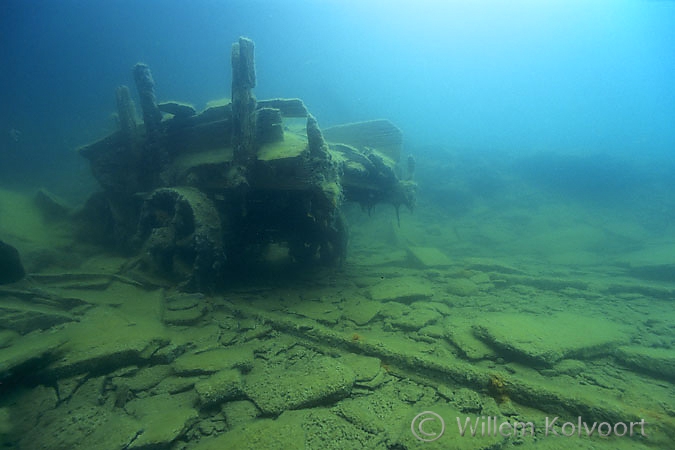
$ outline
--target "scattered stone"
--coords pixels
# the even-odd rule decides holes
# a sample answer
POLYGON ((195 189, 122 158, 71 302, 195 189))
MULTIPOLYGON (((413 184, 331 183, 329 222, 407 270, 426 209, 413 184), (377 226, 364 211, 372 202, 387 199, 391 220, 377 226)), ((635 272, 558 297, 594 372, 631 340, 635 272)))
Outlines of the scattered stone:
POLYGON ((138 324, 117 309, 100 305, 84 314, 80 322, 67 324, 65 329, 58 335, 68 340, 68 345, 64 347, 63 355, 46 368, 58 376, 71 376, 79 373, 90 372, 97 373, 135 364, 142 366, 155 351, 168 343, 161 322, 151 317, 138 318, 143 321, 138 324))
POLYGON ((411 407, 403 402, 389 389, 380 389, 365 397, 351 397, 339 402, 333 410, 340 416, 362 429, 372 434, 383 435, 388 439, 396 435, 399 423, 411 407))
POLYGON ((438 325, 429 325, 425 326, 418 330, 418 332, 421 336, 430 337, 428 338, 438 339, 445 338, 445 330, 442 326, 438 325))
POLYGON ((177 311, 190 309, 194 308, 200 304, 204 302, 204 295, 200 293, 178 293, 166 297, 165 302, 166 309, 173 311, 177 311))
POLYGON ((405 315, 390 317, 386 322, 394 328, 410 331, 417 331, 428 325, 436 322, 442 318, 442 317, 437 311, 424 308, 425 309, 410 309, 405 315))
POLYGON ((57 380, 57 392, 60 403, 61 402, 65 401, 72 397, 75 392, 86 382, 87 378, 87 374, 79 374, 72 377, 64 378, 57 380))
POLYGON ((363 382, 372 380, 378 375, 381 369, 381 363, 380 359, 373 357, 360 355, 351 353, 347 353, 340 358, 340 362, 351 368, 355 375, 356 382, 363 382))
POLYGON ((471 323, 465 318, 459 317, 455 318, 449 317, 445 319, 444 329, 445 333, 445 338, 455 346, 459 350, 460 354, 471 361, 475 361, 487 359, 495 359, 497 355, 495 351, 475 336, 471 327, 471 323))
POLYGON ((568 313, 560 313, 548 316, 539 316, 519 314, 492 314, 480 319, 481 324, 473 326, 475 334, 505 356, 514 356, 548 366, 552 365, 563 358, 589 358, 610 353, 614 348, 630 339, 626 332, 625 328, 604 318, 599 319, 568 313))
POLYGON ((614 354, 617 360, 623 364, 633 369, 653 375, 666 380, 671 380, 675 379, 675 353, 672 348, 650 348, 638 346, 624 346, 618 348, 614 354))
POLYGON ((164 394, 162 393, 174 394, 184 392, 193 389, 194 385, 202 379, 197 376, 190 377, 184 376, 170 376, 160 381, 161 382, 149 390, 152 395, 164 394))
POLYGON ((290 311, 295 313, 326 324, 336 324, 342 315, 342 311, 334 304, 319 300, 317 301, 306 301, 296 304, 289 308, 290 311))
POLYGON ((208 309, 206 305, 195 305, 194 307, 174 310, 166 308, 162 315, 163 322, 169 325, 184 326, 197 324, 201 320, 208 309))
POLYGON ((372 287, 369 292, 372 300, 381 302, 392 301, 407 303, 417 300, 431 299, 433 292, 428 281, 422 278, 406 276, 397 278, 387 279, 372 287))
POLYGON ((281 373, 277 370, 268 371, 264 368, 252 371, 245 379, 245 385, 244 390, 246 394, 265 415, 279 415, 282 411, 330 404, 350 394, 355 381, 355 373, 347 366, 340 363, 338 359, 327 357, 318 357, 295 365, 281 373))
MULTIPOLYGON (((397 437, 397 448, 411 449, 416 448, 453 449, 462 450, 485 449, 497 449, 506 448, 511 437, 501 436, 498 430, 492 433, 492 429, 483 433, 482 426, 487 430, 489 417, 483 414, 461 412, 450 404, 442 402, 425 405, 421 402, 408 410, 408 414, 400 421, 397 437), (411 425, 418 414, 424 411, 432 411, 445 419, 445 431, 439 439, 431 443, 424 443, 432 446, 421 445, 419 440, 411 431, 411 425), (470 426, 476 430, 475 435, 471 433, 470 426), (458 426, 458 419, 464 434, 458 426)), ((437 433, 442 432, 438 420, 431 420, 422 429, 428 433, 437 433)), ((497 418, 498 427, 504 420, 511 424, 512 420, 497 418)), ((514 430, 509 430, 512 434, 514 430)))
POLYGON ((479 290, 477 285, 471 279, 463 278, 452 278, 447 280, 446 291, 451 294, 464 297, 475 295, 479 290))
POLYGON ((421 268, 442 267, 452 266, 453 262, 450 258, 438 249, 429 247, 407 247, 408 260, 414 265, 421 268))
POLYGON ((173 368, 169 365, 153 365, 155 366, 144 367, 132 376, 128 377, 117 377, 113 379, 113 385, 125 385, 133 392, 145 391, 150 389, 157 385, 172 374, 173 368))
POLYGON ((302 418, 302 428, 306 430, 305 445, 307 449, 318 448, 327 450, 336 449, 366 449, 383 450, 387 448, 381 440, 380 436, 374 436, 356 425, 328 410, 318 408, 307 411, 297 412, 298 418, 302 418))
POLYGON ((126 448, 131 449, 166 448, 174 441, 183 435, 189 427, 197 421, 199 417, 198 413, 192 406, 195 400, 194 393, 189 392, 174 395, 162 394, 130 401, 126 406, 126 410, 132 415, 143 428, 139 430, 139 434, 132 440, 126 448))
POLYGON ((225 403, 221 406, 221 410, 226 420, 228 427, 232 429, 252 421, 260 415, 260 412, 253 402, 246 400, 240 400, 238 401, 233 401, 225 403))
POLYGON ((199 403, 203 406, 209 406, 222 403, 229 400, 235 399, 242 396, 242 378, 240 372, 234 369, 226 369, 216 373, 205 379, 201 380, 195 384, 195 390, 199 398, 199 403))
POLYGON ((48 305, 41 304, 39 296, 33 295, 29 301, 12 296, 5 297, 0 304, 0 328, 11 330, 23 335, 38 330, 45 330, 57 325, 76 320, 75 315, 65 311, 54 308, 48 305))
POLYGON ((173 363, 173 367, 177 374, 184 375, 197 375, 210 374, 227 369, 239 368, 244 372, 250 371, 253 366, 254 355, 251 346, 238 346, 229 348, 220 348, 199 353, 193 353, 185 354, 177 358, 173 363))
POLYGON ((555 364, 553 368, 556 374, 568 375, 572 377, 576 377, 586 369, 586 364, 582 361, 571 359, 565 359, 555 364))
POLYGON ((452 402, 462 413, 479 413, 483 407, 482 400, 479 394, 473 390, 465 388, 459 388, 454 394, 452 398, 452 402))
POLYGON ((307 411, 288 411, 273 419, 261 419, 253 421, 248 421, 229 431, 216 436, 202 439, 192 448, 196 450, 250 450, 267 449, 302 450, 306 449, 305 441, 306 432, 302 425, 302 421, 298 420, 298 416, 306 415, 307 411))
POLYGON ((350 298, 344 303, 342 313, 344 318, 351 321, 360 326, 366 325, 374 319, 380 312, 383 306, 380 302, 373 301, 365 299, 360 299, 350 298))
POLYGON ((65 337, 52 333, 37 331, 24 336, 12 345, 6 348, 0 349, 0 379, 10 376, 15 376, 21 373, 23 367, 30 367, 31 372, 46 363, 55 356, 66 341, 65 337))

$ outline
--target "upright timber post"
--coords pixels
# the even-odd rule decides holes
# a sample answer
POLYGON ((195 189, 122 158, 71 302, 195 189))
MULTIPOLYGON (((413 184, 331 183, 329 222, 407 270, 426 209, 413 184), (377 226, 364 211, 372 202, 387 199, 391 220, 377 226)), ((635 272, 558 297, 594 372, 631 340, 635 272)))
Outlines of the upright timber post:
POLYGON ((118 87, 116 91, 116 99, 118 111, 118 115, 120 130, 126 141, 131 142, 135 134, 136 130, 135 114, 134 107, 128 87, 123 85, 118 87))
POLYGON ((235 164, 242 172, 245 179, 249 167, 256 157, 256 141, 255 137, 256 123, 256 100, 252 92, 256 84, 256 79, 254 55, 254 42, 248 38, 240 37, 238 42, 232 45, 231 61, 232 65, 232 85, 233 139, 234 159, 235 164))
POLYGON ((162 144, 162 130, 161 126, 162 116, 157 104, 154 89, 154 81, 150 69, 146 64, 139 63, 134 66, 134 79, 139 95, 145 128, 145 142, 143 148, 141 161, 142 167, 140 184, 146 189, 151 189, 157 187, 160 183, 160 172, 165 168, 168 163, 168 156, 162 144))

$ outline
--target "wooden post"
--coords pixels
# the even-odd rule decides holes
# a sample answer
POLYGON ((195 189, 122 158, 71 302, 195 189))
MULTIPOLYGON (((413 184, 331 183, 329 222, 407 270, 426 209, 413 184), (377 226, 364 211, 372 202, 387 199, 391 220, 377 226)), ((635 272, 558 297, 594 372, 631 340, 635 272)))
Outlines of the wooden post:
POLYGON ((163 145, 161 121, 162 115, 158 107, 154 90, 154 82, 150 69, 146 64, 139 63, 134 66, 134 77, 140 100, 145 128, 145 138, 141 159, 140 184, 142 188, 147 190, 155 188, 162 184, 161 172, 169 163, 168 153, 163 145))
POLYGON ((248 38, 240 37, 238 42, 233 43, 231 56, 232 68, 232 100, 233 122, 233 136, 234 162, 245 171, 256 156, 255 133, 255 120, 256 100, 252 92, 256 84, 256 80, 254 56, 254 42, 248 38))
POLYGON ((135 111, 134 105, 127 86, 123 85, 118 87, 116 91, 116 98, 120 131, 126 140, 130 140, 134 135, 136 130, 135 111))
POLYGON ((146 135, 151 136, 158 132, 162 118, 161 113, 157 105, 154 89, 154 81, 150 69, 146 64, 139 63, 134 66, 134 77, 141 105, 143 115, 143 119, 146 129, 146 135))

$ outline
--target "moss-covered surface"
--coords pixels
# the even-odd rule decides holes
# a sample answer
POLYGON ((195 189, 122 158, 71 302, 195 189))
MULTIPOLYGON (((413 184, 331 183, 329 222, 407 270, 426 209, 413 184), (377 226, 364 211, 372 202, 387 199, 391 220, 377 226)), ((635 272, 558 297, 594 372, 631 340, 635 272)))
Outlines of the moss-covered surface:
POLYGON ((263 145, 258 151, 257 158, 261 161, 268 161, 281 159, 299 157, 307 148, 307 137, 295 133, 285 132, 283 141, 276 142, 263 145))
MULTIPOLYGON (((10 448, 169 448, 173 449, 332 448, 412 449, 417 448, 586 448, 607 449, 668 448, 675 437, 675 399, 672 366, 673 329, 672 282, 657 279, 669 262, 660 251, 657 270, 642 253, 633 266, 625 263, 628 253, 617 255, 616 263, 591 264, 581 252, 571 266, 569 248, 555 256, 553 243, 545 262, 530 253, 543 254, 544 238, 531 248, 524 240, 494 245, 495 257, 481 252, 484 242, 478 237, 518 236, 514 229, 474 219, 457 220, 453 230, 434 226, 423 210, 417 217, 403 216, 395 239, 383 232, 391 222, 391 211, 375 211, 370 220, 351 212, 352 240, 348 263, 339 271, 272 274, 238 282, 225 291, 210 295, 187 295, 124 276, 127 260, 118 256, 82 255, 69 264, 46 266, 28 280, 0 289, 3 304, 27 304, 41 313, 68 317, 66 322, 25 321, 33 330, 25 333, 11 329, 0 334, 0 441, 10 448), (645 418, 648 437, 578 437, 544 436, 545 423, 557 416, 556 432, 564 422, 636 422, 645 418), (490 417, 497 422, 532 421, 536 435, 461 437, 456 422, 485 425, 490 417), (433 411, 445 419, 446 433, 435 442, 421 443, 411 433, 411 420, 423 411, 433 411), (453 255, 451 262, 420 264, 410 260, 410 247, 423 256, 453 255)), ((588 248, 590 241, 605 239, 583 227, 566 235, 569 247, 588 248)), ((433 433, 437 424, 426 422, 433 433)))

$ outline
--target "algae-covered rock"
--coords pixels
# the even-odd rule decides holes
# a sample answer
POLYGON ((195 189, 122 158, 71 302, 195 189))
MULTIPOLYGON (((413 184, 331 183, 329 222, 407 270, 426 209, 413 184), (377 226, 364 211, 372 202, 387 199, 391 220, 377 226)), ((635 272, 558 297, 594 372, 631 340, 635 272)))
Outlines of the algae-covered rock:
POLYGON ((128 403, 126 408, 132 416, 137 418, 138 423, 142 424, 142 429, 126 448, 131 449, 164 448, 183 435, 192 424, 198 420, 198 413, 192 406, 195 400, 194 394, 189 392, 174 395, 162 394, 135 400, 128 403))
POLYGON ((477 285, 471 279, 461 278, 452 278, 448 280, 446 289, 448 293, 459 296, 465 297, 473 295, 477 293, 479 289, 477 285))
POLYGON ((121 310, 105 306, 100 306, 85 313, 80 322, 68 324, 59 336, 69 341, 63 348, 62 356, 53 362, 47 369, 61 376, 69 376, 85 372, 113 371, 117 368, 137 364, 142 364, 158 349, 168 343, 163 326, 156 317, 142 317, 132 318, 121 310))
POLYGON ((362 326, 370 322, 379 314, 383 307, 382 303, 365 299, 365 298, 357 299, 359 298, 350 298, 345 301, 342 311, 343 318, 352 321, 358 325, 362 326))
POLYGON ((205 379, 201 380, 195 384, 195 390, 198 395, 200 405, 207 406, 217 404, 242 396, 242 377, 238 370, 232 369, 226 369, 216 373, 205 379))
POLYGON ((430 247, 407 247, 408 260, 414 265, 422 268, 439 267, 443 267, 452 265, 452 260, 439 249, 430 247))
POLYGON ((207 311, 206 305, 198 305, 198 304, 188 308, 177 309, 173 310, 168 308, 163 311, 162 318, 165 324, 182 326, 189 325, 193 325, 199 322, 207 311))
POLYGON ((115 377, 112 381, 114 386, 124 386, 133 392, 145 391, 150 389, 157 385, 163 380, 170 376, 173 372, 173 368, 169 365, 155 365, 140 369, 131 376, 127 376, 115 377))
POLYGON ((410 308, 405 314, 389 317, 386 323, 395 328, 410 331, 414 331, 419 330, 428 325, 437 322, 442 316, 437 311, 425 308, 410 308))
POLYGON ((480 324, 474 326, 475 333, 491 346, 508 356, 514 356, 549 366, 564 358, 592 357, 610 353, 619 345, 626 342, 629 338, 624 327, 604 318, 596 318, 568 313, 559 313, 549 316, 539 316, 520 314, 492 314, 480 319, 480 324))
POLYGON ((307 413, 303 411, 289 411, 274 419, 261 419, 245 423, 226 432, 216 436, 202 439, 194 446, 194 450, 252 450, 265 449, 304 450, 306 433, 302 426, 303 422, 298 416, 302 416, 307 413))
POLYGON ((253 402, 249 400, 240 400, 236 401, 230 401, 221 405, 221 410, 226 420, 227 425, 231 430, 239 426, 252 421, 260 415, 260 412, 253 402))
POLYGON ((176 373, 183 375, 210 374, 227 369, 238 368, 245 372, 251 369, 254 358, 252 348, 245 346, 239 346, 230 348, 220 348, 199 353, 190 353, 182 355, 173 362, 173 366, 176 373))
POLYGON ((40 360, 44 364, 57 355, 66 341, 66 337, 53 333, 37 331, 24 336, 5 348, 0 349, 0 379, 13 375, 23 367, 29 367, 34 368, 40 365, 40 360))
POLYGON ((374 286, 369 290, 370 296, 372 300, 381 302, 388 301, 409 302, 431 298, 433 294, 430 284, 427 279, 409 276, 396 278, 386 279, 374 286))
POLYGON ((379 373, 381 369, 381 363, 380 359, 374 357, 348 353, 341 357, 340 361, 352 369, 355 375, 355 381, 360 382, 369 381, 375 378, 379 373))
POLYGON ((475 336, 472 330, 472 326, 471 321, 466 318, 450 316, 445 319, 444 324, 445 338, 455 346, 464 357, 470 360, 494 359, 497 356, 494 350, 475 336))
POLYGON ((650 348, 638 346, 622 346, 615 351, 614 355, 619 362, 633 369, 653 375, 666 380, 671 380, 675 379, 675 353, 672 348, 650 348))
POLYGON ((349 367, 330 357, 320 357, 298 363, 284 371, 260 369, 254 370, 245 377, 245 383, 244 392, 264 414, 277 415, 284 411, 319 405, 330 404, 349 395, 355 382, 355 374, 349 367))

